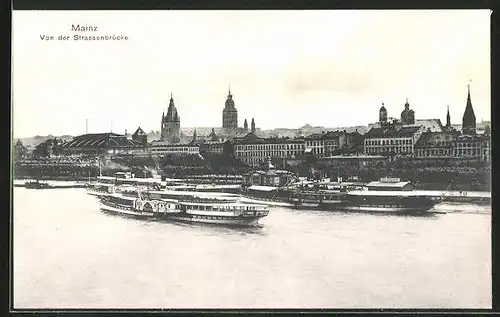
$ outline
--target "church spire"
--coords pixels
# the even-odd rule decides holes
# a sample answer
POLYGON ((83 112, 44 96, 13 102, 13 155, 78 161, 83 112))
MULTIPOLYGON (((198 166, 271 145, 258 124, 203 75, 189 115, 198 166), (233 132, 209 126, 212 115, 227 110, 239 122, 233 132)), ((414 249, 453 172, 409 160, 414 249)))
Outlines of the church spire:
POLYGON ((172 94, 171 92, 171 97, 169 102, 169 106, 167 112, 167 114, 165 118, 165 121, 170 122, 175 122, 180 120, 177 110, 175 106, 172 94))
POLYGON ((472 105, 470 91, 470 82, 469 80, 468 89, 468 93, 465 111, 464 112, 462 123, 462 132, 466 134, 475 134, 476 132, 476 119, 472 105))
POLYGON ((451 127, 451 119, 449 111, 449 104, 447 107, 446 125, 446 127, 451 127))

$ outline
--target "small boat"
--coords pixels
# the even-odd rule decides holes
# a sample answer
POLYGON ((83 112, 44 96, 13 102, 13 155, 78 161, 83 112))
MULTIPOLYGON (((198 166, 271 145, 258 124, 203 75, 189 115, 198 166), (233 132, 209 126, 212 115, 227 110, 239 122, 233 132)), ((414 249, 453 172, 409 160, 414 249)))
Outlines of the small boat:
POLYGON ((25 183, 25 188, 32 189, 47 189, 52 187, 47 183, 41 182, 40 183, 37 179, 36 181, 32 181, 28 182, 25 183))

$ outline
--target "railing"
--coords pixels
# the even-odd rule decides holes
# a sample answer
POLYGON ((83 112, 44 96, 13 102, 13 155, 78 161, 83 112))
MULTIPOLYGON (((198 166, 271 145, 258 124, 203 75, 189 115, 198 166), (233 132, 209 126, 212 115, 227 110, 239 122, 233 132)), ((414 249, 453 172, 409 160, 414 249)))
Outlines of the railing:
POLYGON ((253 196, 241 194, 241 198, 242 197, 250 199, 265 201, 274 202, 278 201, 281 202, 288 203, 291 201, 290 198, 286 197, 275 197, 271 198, 267 197, 253 196))
POLYGON ((115 203, 108 201, 101 201, 101 203, 107 206, 119 209, 126 210, 133 210, 135 211, 132 206, 127 206, 115 203))

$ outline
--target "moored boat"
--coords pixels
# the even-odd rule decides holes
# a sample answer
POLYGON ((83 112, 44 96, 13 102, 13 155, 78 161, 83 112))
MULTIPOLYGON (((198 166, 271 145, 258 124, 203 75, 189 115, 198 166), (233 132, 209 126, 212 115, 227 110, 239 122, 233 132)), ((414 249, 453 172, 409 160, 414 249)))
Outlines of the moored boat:
POLYGON ((383 178, 379 181, 368 183, 363 190, 356 190, 348 191, 344 197, 343 202, 340 206, 342 210, 357 211, 384 212, 408 213, 423 212, 430 211, 438 202, 431 196, 422 191, 413 191, 413 185, 409 182, 402 181, 398 178, 383 178))
POLYGON ((25 188, 32 189, 44 189, 51 188, 51 186, 47 183, 43 182, 39 182, 37 179, 36 181, 32 181, 28 182, 25 183, 25 188))

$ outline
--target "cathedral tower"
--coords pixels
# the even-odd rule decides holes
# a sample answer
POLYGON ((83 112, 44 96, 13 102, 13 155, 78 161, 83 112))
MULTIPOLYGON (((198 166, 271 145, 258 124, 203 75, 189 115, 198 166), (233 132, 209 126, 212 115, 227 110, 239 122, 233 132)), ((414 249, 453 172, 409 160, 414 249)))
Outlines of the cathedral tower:
POLYGON ((471 101, 470 92, 470 83, 468 86, 468 93, 465 111, 464 112, 462 123, 462 133, 467 134, 475 134, 476 132, 476 119, 472 105, 471 101))
POLYGON ((180 140, 180 118, 176 109, 173 98, 171 94, 168 110, 166 116, 162 115, 161 134, 161 140, 167 143, 178 143, 180 140))
POLYGON ((251 125, 251 133, 255 134, 256 129, 255 124, 254 118, 252 118, 251 125))
POLYGON ((246 118, 244 121, 244 131, 247 132, 248 130, 248 123, 246 118))
POLYGON ((222 127, 225 129, 236 129, 238 128, 237 109, 235 108, 235 104, 232 98, 231 92, 229 88, 227 99, 225 103, 225 107, 223 110, 223 123, 222 127))

